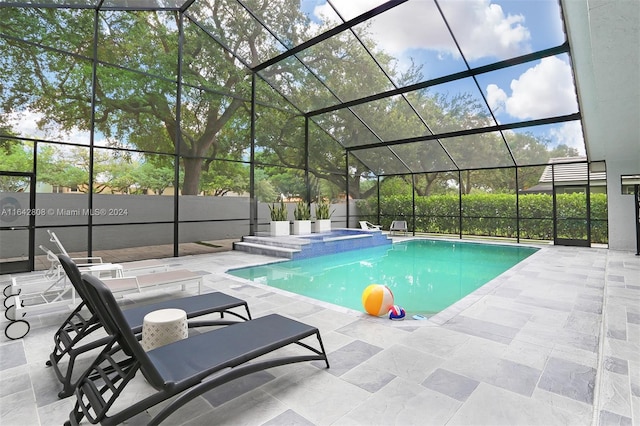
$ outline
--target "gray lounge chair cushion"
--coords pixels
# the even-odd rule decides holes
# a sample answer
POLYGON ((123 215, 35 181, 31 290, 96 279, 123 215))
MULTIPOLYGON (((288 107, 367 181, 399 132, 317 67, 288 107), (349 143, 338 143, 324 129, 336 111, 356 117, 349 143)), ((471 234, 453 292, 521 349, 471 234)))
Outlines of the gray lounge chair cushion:
POLYGON ((227 367, 234 367, 271 352, 293 342, 315 334, 316 328, 276 314, 272 314, 267 316, 254 319, 250 321, 219 329, 212 333, 204 333, 146 352, 149 358, 167 385, 172 383, 178 386, 182 383, 201 379, 227 367))
POLYGON ((187 314, 187 318, 193 318, 212 313, 219 313, 232 308, 242 306, 247 306, 244 300, 219 292, 214 292, 195 296, 173 299, 148 305, 126 309, 123 310, 123 314, 132 331, 136 333, 140 332, 142 327, 144 316, 152 311, 171 308, 184 310, 187 314))

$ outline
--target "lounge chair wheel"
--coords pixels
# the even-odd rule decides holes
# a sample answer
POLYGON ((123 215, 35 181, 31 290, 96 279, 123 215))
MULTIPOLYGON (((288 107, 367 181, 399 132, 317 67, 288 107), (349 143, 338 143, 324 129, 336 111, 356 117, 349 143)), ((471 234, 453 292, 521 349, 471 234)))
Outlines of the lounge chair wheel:
POLYGON ((5 317, 10 321, 16 321, 16 309, 15 305, 14 305, 7 307, 7 309, 5 311, 5 317))
POLYGON ((50 366, 52 365, 51 361, 49 360, 47 361, 46 361, 45 365, 49 367, 50 366))
POLYGON ((5 312, 5 316, 8 320, 13 321, 17 321, 24 317, 27 313, 23 312, 20 318, 17 318, 16 313, 16 306, 12 304, 5 312))
POLYGON ((8 339, 12 340, 16 340, 21 338, 25 336, 30 330, 30 325, 27 321, 23 320, 20 320, 9 323, 5 328, 5 335, 8 339))
POLYGON ((11 285, 7 285, 3 290, 3 295, 7 298, 13 295, 12 291, 12 287, 11 285))
POLYGON ((7 309, 14 306, 15 304, 15 297, 13 296, 8 296, 4 301, 4 307, 7 309))

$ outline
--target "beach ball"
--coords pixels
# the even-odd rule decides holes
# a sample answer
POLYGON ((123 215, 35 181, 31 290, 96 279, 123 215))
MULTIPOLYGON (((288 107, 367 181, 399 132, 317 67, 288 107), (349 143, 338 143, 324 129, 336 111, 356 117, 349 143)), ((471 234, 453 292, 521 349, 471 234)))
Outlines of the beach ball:
POLYGON ((401 307, 397 305, 393 305, 389 310, 388 313, 389 319, 394 320, 402 320, 405 318, 406 314, 405 310, 401 307))
POLYGON ((387 314, 390 308, 393 306, 394 300, 393 294, 387 286, 378 284, 371 284, 365 288, 362 294, 362 303, 366 312, 374 316, 379 316, 387 314))

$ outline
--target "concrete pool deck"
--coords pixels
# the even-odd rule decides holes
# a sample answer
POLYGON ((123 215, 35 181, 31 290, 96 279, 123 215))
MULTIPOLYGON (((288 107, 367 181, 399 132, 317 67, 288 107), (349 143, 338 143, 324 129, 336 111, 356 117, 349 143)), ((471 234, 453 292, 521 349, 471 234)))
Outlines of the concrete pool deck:
MULTIPOLYGON (((223 273, 230 268, 254 265, 275 260, 268 257, 231 251, 161 259, 172 268, 186 268, 204 275, 205 287, 246 299, 254 317, 276 312, 319 327, 329 355, 330 370, 313 363, 281 367, 251 375, 213 390, 187 404, 164 423, 174 425, 361 425, 535 425, 640 425, 640 258, 632 253, 604 249, 547 246, 447 310, 426 321, 392 322, 320 303, 235 278, 223 273)), ((52 334, 67 313, 32 317, 30 334, 18 341, 0 338, 0 425, 59 425, 67 419, 75 398, 57 400, 59 385, 52 371, 44 366, 52 347, 52 334)), ((130 303, 184 296, 182 291, 127 297, 130 303)), ((145 381, 137 376, 132 383, 132 397, 138 398, 151 391, 145 381)), ((142 413, 128 424, 146 424, 150 417, 142 413)))

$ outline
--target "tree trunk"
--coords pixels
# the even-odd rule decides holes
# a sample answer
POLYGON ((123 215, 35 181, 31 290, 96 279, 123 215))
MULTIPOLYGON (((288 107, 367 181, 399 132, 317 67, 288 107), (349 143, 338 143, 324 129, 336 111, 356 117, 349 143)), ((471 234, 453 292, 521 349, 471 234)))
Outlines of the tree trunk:
POLYGON ((470 194, 471 190, 471 171, 468 170, 464 172, 463 177, 464 183, 462 186, 462 193, 466 195, 470 194))
POLYGON ((422 195, 429 196, 430 196, 432 191, 432 186, 438 177, 438 173, 432 173, 434 174, 430 174, 426 175, 426 180, 425 193, 422 195))
POLYGON ((199 184, 202 168, 203 158, 183 158, 184 166, 184 181, 182 187, 182 195, 197 195, 199 192, 199 184))
POLYGON ((355 199, 359 198, 361 197, 360 190, 360 176, 356 174, 357 175, 353 178, 349 179, 349 190, 350 194, 347 194, 347 203, 349 199, 349 195, 350 195, 355 199))
MULTIPOLYGON (((415 181, 416 182, 415 187, 416 194, 420 196, 430 196, 432 192, 432 186, 439 176, 438 172, 434 172, 436 173, 425 174, 416 178, 415 181), (424 180, 424 186, 423 183, 423 178, 424 180)), ((410 176, 402 178, 408 185, 413 185, 413 181, 410 176)))

